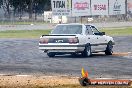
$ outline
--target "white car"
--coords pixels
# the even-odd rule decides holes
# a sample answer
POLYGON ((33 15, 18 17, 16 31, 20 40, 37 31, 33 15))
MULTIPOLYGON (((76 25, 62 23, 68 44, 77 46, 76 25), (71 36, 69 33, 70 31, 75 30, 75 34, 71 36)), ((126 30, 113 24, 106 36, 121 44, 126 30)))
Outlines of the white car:
POLYGON ((42 35, 40 38, 39 45, 39 49, 45 52, 49 57, 53 57, 58 54, 70 54, 74 55, 78 53, 82 54, 84 57, 88 57, 92 55, 92 53, 101 52, 105 52, 106 55, 112 55, 113 51, 112 50, 114 43, 114 41, 112 37, 108 36, 105 35, 105 32, 99 32, 96 27, 92 25, 88 25, 76 23, 72 23, 70 24, 59 24, 53 29, 49 35, 42 35))

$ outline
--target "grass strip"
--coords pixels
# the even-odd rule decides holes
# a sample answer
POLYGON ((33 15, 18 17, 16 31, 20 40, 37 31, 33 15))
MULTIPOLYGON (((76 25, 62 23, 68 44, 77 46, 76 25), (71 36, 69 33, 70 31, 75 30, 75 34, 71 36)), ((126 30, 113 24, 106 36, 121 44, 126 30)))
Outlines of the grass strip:
POLYGON ((107 33, 106 34, 106 35, 115 36, 127 36, 132 35, 132 27, 128 27, 124 28, 104 28, 100 30, 107 33))
POLYGON ((0 38, 38 38, 42 35, 45 34, 49 34, 51 30, 9 30, 5 31, 0 31, 0 38))
MULTIPOLYGON (((49 34, 51 30, 52 29, 48 29, 46 30, 12 30, 0 31, 0 38, 38 38, 42 35, 49 34)), ((132 35, 132 27, 128 27, 124 28, 104 28, 99 31, 106 32, 106 35, 113 36, 128 36, 132 35)))

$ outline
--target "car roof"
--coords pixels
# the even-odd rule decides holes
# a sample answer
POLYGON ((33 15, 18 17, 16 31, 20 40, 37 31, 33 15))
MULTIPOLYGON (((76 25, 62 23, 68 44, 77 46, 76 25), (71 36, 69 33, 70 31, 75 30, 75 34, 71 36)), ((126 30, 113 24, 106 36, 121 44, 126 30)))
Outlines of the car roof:
POLYGON ((88 24, 76 23, 65 23, 67 24, 63 23, 61 24, 56 24, 59 25, 79 25, 92 26, 96 26, 92 24, 88 24))
POLYGON ((94 26, 96 25, 90 24, 84 24, 87 26, 94 26))
POLYGON ((83 25, 85 24, 77 23, 69 23, 65 24, 61 23, 63 24, 56 24, 59 25, 83 25))

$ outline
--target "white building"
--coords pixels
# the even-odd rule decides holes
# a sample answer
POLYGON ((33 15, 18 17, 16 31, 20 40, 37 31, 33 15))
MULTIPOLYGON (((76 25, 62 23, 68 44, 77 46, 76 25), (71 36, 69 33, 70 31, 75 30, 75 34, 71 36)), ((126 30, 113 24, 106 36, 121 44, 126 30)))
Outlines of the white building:
POLYGON ((45 22, 56 23, 67 23, 67 17, 65 16, 52 16, 52 11, 44 11, 44 20, 45 22))

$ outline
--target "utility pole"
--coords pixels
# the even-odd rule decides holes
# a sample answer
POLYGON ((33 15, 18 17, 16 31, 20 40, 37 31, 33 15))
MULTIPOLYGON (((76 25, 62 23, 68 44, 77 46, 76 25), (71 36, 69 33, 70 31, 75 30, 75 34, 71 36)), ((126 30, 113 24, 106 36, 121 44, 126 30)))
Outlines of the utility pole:
POLYGON ((125 0, 125 20, 127 21, 128 20, 127 17, 127 13, 128 7, 127 0, 125 0))

